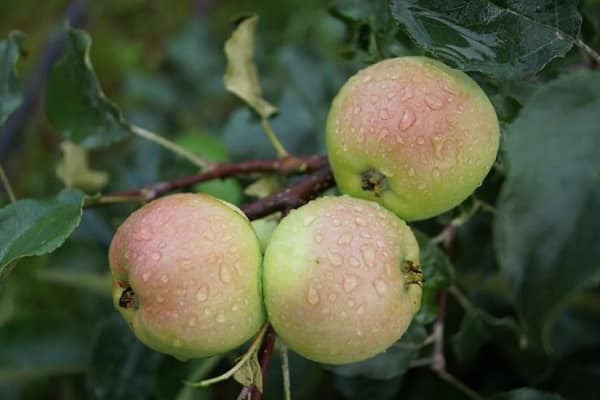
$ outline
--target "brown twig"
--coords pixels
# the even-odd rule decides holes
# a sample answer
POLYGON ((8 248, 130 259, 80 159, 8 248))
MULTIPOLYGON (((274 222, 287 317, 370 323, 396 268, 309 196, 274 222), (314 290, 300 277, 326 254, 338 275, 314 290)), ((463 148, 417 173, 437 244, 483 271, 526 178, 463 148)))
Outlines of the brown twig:
POLYGON ((126 190, 107 194, 107 196, 116 197, 131 197, 135 199, 143 198, 146 201, 150 201, 170 192, 187 188, 195 184, 215 179, 224 178, 239 175, 257 173, 275 173, 279 175, 287 176, 297 174, 309 173, 329 165, 325 156, 311 155, 309 156, 289 156, 277 159, 269 160, 254 160, 235 163, 226 163, 218 164, 208 171, 194 175, 186 176, 169 181, 160 182, 142 188, 126 190))
POLYGON ((251 220, 260 218, 278 211, 287 211, 299 207, 334 185, 334 179, 330 169, 327 165, 298 183, 272 195, 241 207, 242 210, 251 220))

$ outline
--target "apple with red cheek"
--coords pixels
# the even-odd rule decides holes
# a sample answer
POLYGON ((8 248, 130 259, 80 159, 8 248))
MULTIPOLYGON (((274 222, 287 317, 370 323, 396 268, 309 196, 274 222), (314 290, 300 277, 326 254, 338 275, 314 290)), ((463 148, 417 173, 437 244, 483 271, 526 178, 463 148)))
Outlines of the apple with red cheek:
POLYGON ((156 351, 172 355, 182 360, 219 354, 235 349, 256 334, 265 320, 261 289, 261 269, 262 257, 258 240, 246 216, 234 206, 211 196, 200 194, 175 194, 153 201, 131 214, 118 229, 110 245, 109 256, 112 273, 114 305, 123 316, 139 340, 156 351))
POLYGON ((437 215, 459 204, 480 185, 495 161, 499 145, 499 124, 494 108, 481 88, 469 76, 442 63, 426 57, 402 57, 384 60, 362 70, 349 79, 334 99, 327 121, 327 146, 329 158, 338 187, 345 194, 378 202, 406 221, 420 220, 437 215))
POLYGON ((411 230, 401 219, 376 203, 346 196, 319 198, 289 213, 275 229, 266 250, 263 271, 264 299, 269 320, 276 332, 290 348, 304 357, 319 362, 331 364, 345 364, 367 359, 385 350, 403 335, 420 306, 422 291, 422 272, 419 260, 419 246, 411 230))

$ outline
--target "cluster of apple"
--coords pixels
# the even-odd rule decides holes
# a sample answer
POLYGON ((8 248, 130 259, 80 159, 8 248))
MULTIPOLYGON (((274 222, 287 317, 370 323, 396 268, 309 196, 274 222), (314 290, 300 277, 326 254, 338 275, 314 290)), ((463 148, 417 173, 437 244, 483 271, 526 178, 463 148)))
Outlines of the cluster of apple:
POLYGON ((420 306, 422 277, 418 243, 406 222, 435 216, 461 203, 480 184, 494 162, 499 145, 499 128, 495 111, 483 91, 466 74, 423 56, 388 59, 366 68, 350 78, 334 99, 327 123, 328 157, 339 189, 345 196, 321 197, 289 213, 274 230, 266 248, 262 249, 250 222, 237 207, 207 195, 186 193, 167 196, 152 202, 133 213, 117 230, 109 251, 114 284, 114 303, 139 339, 153 349, 183 359, 208 356, 233 350, 255 335, 267 319, 287 346, 308 359, 331 364, 356 363, 383 351, 402 336, 420 306))

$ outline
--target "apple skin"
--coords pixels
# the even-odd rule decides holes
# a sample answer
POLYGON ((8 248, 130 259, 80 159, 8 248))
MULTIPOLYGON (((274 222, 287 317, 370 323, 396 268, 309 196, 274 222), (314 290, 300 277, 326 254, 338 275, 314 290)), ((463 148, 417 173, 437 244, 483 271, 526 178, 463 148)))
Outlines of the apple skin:
POLYGON ((345 194, 378 202, 407 221, 420 220, 437 215, 459 204, 479 186, 495 161, 500 139, 498 119, 492 104, 478 85, 464 73, 435 60, 424 57, 401 57, 384 60, 361 70, 347 81, 333 101, 327 120, 327 146, 329 158, 338 187, 345 194))
POLYGON ((110 245, 109 257, 113 280, 113 303, 124 317, 139 340, 156 351, 172 355, 182 360, 223 353, 238 347, 254 335, 265 321, 265 315, 261 290, 261 252, 257 238, 244 214, 234 206, 208 195, 198 194, 175 194, 153 201, 131 214, 118 229, 110 245))
POLYGON ((322 197, 292 211, 275 229, 265 254, 263 269, 264 300, 269 320, 276 332, 291 349, 308 359, 326 364, 343 364, 361 361, 382 352, 396 341, 406 330, 420 305, 422 276, 418 244, 410 228, 396 216, 376 203, 346 196, 338 197, 322 197))

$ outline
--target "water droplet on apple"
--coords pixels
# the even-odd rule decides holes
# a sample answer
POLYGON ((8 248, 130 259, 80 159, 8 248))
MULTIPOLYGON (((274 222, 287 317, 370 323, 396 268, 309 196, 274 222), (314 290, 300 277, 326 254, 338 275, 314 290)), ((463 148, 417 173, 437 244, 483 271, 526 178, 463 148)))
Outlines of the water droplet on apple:
POLYGON ((207 300, 208 299, 209 291, 208 285, 202 285, 199 289, 196 294, 196 299, 201 302, 203 302, 207 300))
POLYGON ((221 266, 219 275, 220 279, 223 283, 230 283, 232 278, 231 272, 229 268, 225 266, 221 266))
POLYGON ((387 289, 387 285, 385 281, 381 279, 378 279, 373 282, 373 287, 374 287, 377 294, 381 296, 382 296, 386 293, 387 289))
POLYGON ((356 288, 359 284, 360 281, 358 277, 354 275, 347 275, 344 279, 343 284, 343 288, 345 292, 349 292, 356 288))
POLYGON ((308 289, 307 298, 308 303, 312 305, 316 305, 320 302, 320 298, 319 294, 317 290, 314 286, 310 285, 308 289))

